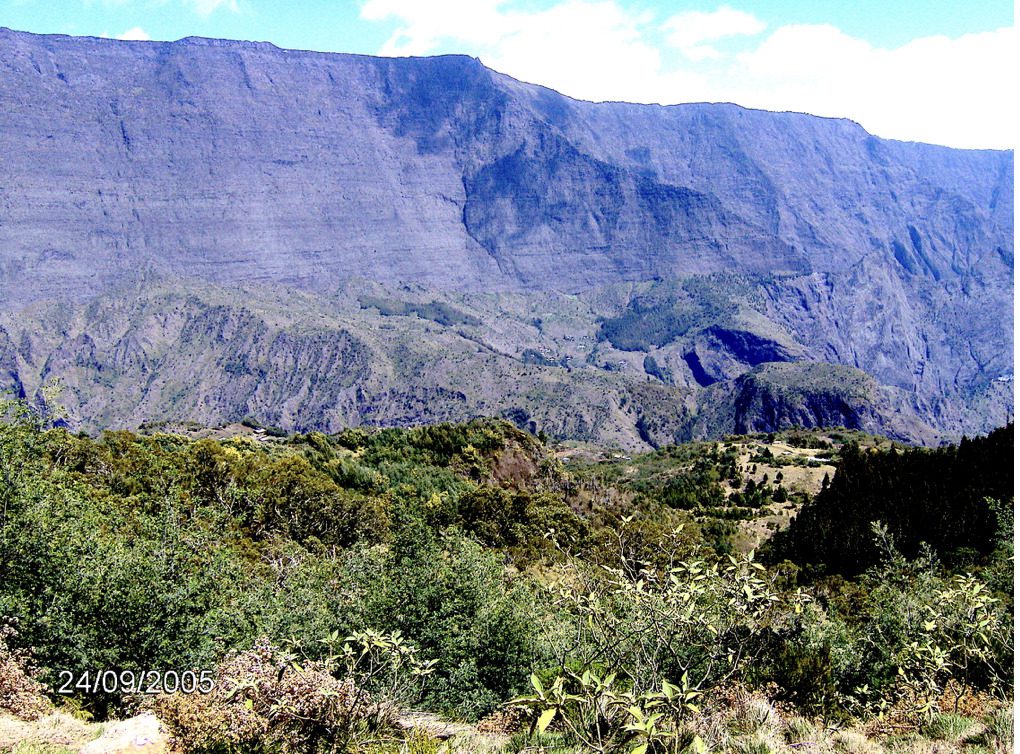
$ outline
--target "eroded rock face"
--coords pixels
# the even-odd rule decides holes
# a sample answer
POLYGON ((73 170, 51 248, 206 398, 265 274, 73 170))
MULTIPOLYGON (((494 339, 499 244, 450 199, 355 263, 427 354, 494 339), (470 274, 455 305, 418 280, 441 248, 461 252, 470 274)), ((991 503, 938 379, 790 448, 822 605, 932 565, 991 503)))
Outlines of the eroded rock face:
MULTIPOLYGON (((373 281, 392 291, 408 285, 447 294, 580 295, 630 284, 734 274, 751 282, 726 299, 757 322, 706 321, 653 342, 655 368, 640 375, 695 391, 735 380, 759 364, 788 361, 843 363, 872 375, 877 385, 911 397, 900 408, 949 435, 998 421, 1006 406, 992 387, 1012 375, 1013 155, 1006 152, 957 150, 877 139, 849 121, 746 110, 732 105, 650 106, 582 103, 495 73, 468 57, 393 59, 283 51, 270 45, 197 39, 155 44, 0 32, 0 314, 55 301, 86 302, 129 285, 213 283, 225 289, 251 284, 316 292, 326 302, 353 279, 373 281)), ((493 404, 465 399, 455 381, 419 383, 413 370, 362 401, 352 394, 350 380, 400 361, 400 354, 359 351, 357 331, 329 342, 207 314, 192 342, 221 344, 250 338, 259 358, 234 360, 214 379, 220 397, 192 396, 200 384, 172 372, 178 360, 150 360, 144 338, 126 332, 111 351, 84 314, 85 322, 47 350, 0 336, 0 374, 11 385, 88 369, 97 374, 86 394, 135 374, 149 414, 164 400, 210 412, 209 400, 231 406, 279 404, 277 420, 303 426, 312 409, 351 422, 372 413, 401 420, 489 411, 493 404), (338 374, 339 385, 283 378, 287 372, 338 374), (183 385, 176 394, 155 390, 161 381, 183 385), (266 365, 275 382, 251 370, 253 361, 266 365)), ((511 355, 541 345, 495 331, 484 344, 511 355)), ((575 350, 532 361, 541 370, 587 359, 575 350)), ((592 319, 619 315, 614 303, 590 310, 592 319)), ((107 400, 102 420, 127 421, 107 400)), ((503 316, 498 308, 473 314, 488 323, 503 316)))
POLYGON ((0 391, 4 391, 8 394, 2 397, 22 399, 26 396, 25 389, 20 377, 18 357, 16 348, 8 333, 0 327, 0 391))
POLYGON ((800 349, 790 347, 770 337, 746 329, 714 325, 699 332, 691 349, 684 354, 684 358, 695 380, 703 387, 742 375, 750 368, 763 363, 795 361, 804 354, 800 349))
POLYGON ((95 292, 107 280, 150 267, 221 281, 269 279, 323 289, 354 275, 390 283, 411 280, 444 288, 539 288, 568 291, 625 280, 737 270, 762 273, 843 272, 872 254, 908 278, 945 279, 1007 269, 1012 252, 1012 155, 1003 152, 964 152, 878 140, 851 122, 745 110, 727 105, 644 106, 577 102, 493 73, 469 58, 392 59, 282 51, 270 45, 197 39, 168 43, 123 43, 106 40, 29 35, 1 32, 0 145, 4 151, 2 250, 5 298, 13 304, 56 293, 95 292))

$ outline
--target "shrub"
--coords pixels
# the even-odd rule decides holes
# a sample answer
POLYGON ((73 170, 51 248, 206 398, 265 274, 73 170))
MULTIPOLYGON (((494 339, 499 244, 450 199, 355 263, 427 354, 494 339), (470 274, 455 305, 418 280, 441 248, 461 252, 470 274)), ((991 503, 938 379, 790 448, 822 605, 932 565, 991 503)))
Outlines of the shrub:
POLYGON ((786 721, 785 738, 790 744, 815 743, 818 737, 819 732, 815 725, 809 720, 799 716, 795 716, 786 721))
POLYGON ((734 744, 732 749, 735 754, 777 754, 777 750, 781 750, 781 747, 777 747, 775 742, 762 734, 756 734, 749 737, 739 740, 734 744))
POLYGON ((239 750, 250 752, 316 753, 344 751, 354 742, 395 723, 395 699, 429 669, 429 664, 417 661, 414 649, 397 637, 371 632, 350 637, 339 645, 340 654, 322 661, 298 661, 296 657, 262 640, 250 650, 230 653, 216 669, 214 689, 207 695, 161 694, 151 703, 170 735, 170 749, 183 754, 239 750))
POLYGON ((857 636, 846 628, 841 619, 828 617, 816 603, 803 605, 800 614, 795 613, 776 635, 762 662, 755 669, 756 680, 770 681, 778 685, 780 698, 793 703, 805 711, 841 717, 848 711, 845 692, 859 680, 857 676, 859 651, 855 644, 857 636))
POLYGON ((379 540, 388 525, 385 511, 375 500, 362 497, 341 488, 324 473, 314 468, 308 460, 301 456, 288 456, 266 465, 257 475, 254 492, 256 500, 253 512, 252 529, 257 535, 266 536, 272 533, 283 534, 303 544, 314 538, 324 544, 347 546, 360 539, 379 540))
POLYGON ((14 627, 10 624, 0 625, 0 711, 7 713, 24 720, 35 720, 49 710, 50 705, 44 694, 44 687, 35 677, 35 671, 27 652, 12 649, 6 641, 16 635, 14 627))
POLYGON ((533 720, 531 732, 542 736, 553 724, 584 750, 604 754, 625 750, 643 754, 648 749, 676 754, 690 748, 702 754, 706 748, 703 741, 691 732, 685 721, 699 710, 695 703, 701 694, 688 685, 686 673, 678 686, 663 680, 660 690, 637 694, 618 679, 616 673, 601 675, 585 670, 581 675, 568 671, 555 679, 550 686, 544 687, 537 675, 530 676, 534 694, 514 700, 512 706, 529 711, 533 720))
POLYGON ((981 685, 1004 694, 1011 688, 1012 666, 1012 626, 996 608, 997 599, 992 597, 984 584, 969 574, 954 576, 921 601, 920 611, 910 626, 912 636, 897 654, 898 672, 901 691, 920 713, 928 715, 936 711, 937 703, 953 680, 981 685))
MULTIPOLYGON (((680 527, 659 546, 673 557, 664 557, 667 566, 660 569, 648 563, 629 559, 623 549, 615 566, 594 566, 570 555, 565 558, 559 583, 553 586, 557 606, 573 620, 578 639, 570 650, 579 669, 591 668, 596 661, 625 674, 638 693, 658 688, 663 678, 674 681, 688 673, 693 687, 703 689, 733 677, 756 660, 768 644, 774 625, 791 606, 774 590, 774 578, 750 556, 683 560, 678 556, 686 548, 680 527)), ((625 533, 632 520, 629 516, 620 523, 625 533)))
POLYGON ((737 732, 749 734, 761 733, 766 734, 777 734, 782 727, 783 723, 782 719, 772 703, 762 697, 749 694, 744 694, 739 698, 734 717, 734 724, 737 732))
POLYGON ((499 558, 465 537, 451 534, 441 539, 431 538, 412 521, 407 531, 395 534, 393 559, 387 568, 388 576, 369 610, 375 623, 403 633, 437 663, 424 697, 428 707, 469 719, 478 719, 521 690, 536 654, 536 628, 532 619, 535 609, 531 592, 512 582, 499 558), (419 531, 421 536, 408 536, 419 531))

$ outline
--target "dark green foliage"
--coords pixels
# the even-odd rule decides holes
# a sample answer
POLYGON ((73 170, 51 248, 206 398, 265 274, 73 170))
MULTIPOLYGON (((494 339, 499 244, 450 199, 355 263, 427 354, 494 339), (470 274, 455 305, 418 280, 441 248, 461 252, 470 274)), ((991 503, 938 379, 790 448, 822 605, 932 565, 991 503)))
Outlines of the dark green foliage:
POLYGON ((436 539, 421 523, 405 522, 411 529, 398 539, 387 576, 369 602, 377 623, 389 630, 398 629, 420 648, 422 655, 438 660, 437 670, 426 691, 427 706, 470 719, 477 719, 526 686, 528 672, 536 656, 536 627, 530 619, 532 597, 505 573, 499 557, 472 542, 455 536, 436 539))
POLYGON ((713 506, 722 506, 725 501, 725 495, 719 483, 720 475, 717 467, 698 461, 692 470, 682 472, 666 481, 662 488, 661 501, 670 507, 691 510, 713 506))
MULTIPOLYGON (((831 448, 831 443, 816 432, 793 429, 783 433, 783 438, 787 444, 793 447, 800 448, 805 448, 824 449, 831 448)), ((842 433, 832 433, 829 438, 837 438, 842 437, 842 433)))
POLYGON ((763 484, 759 485, 754 479, 748 479, 743 490, 732 492, 727 501, 733 506, 759 509, 766 505, 771 497, 771 494, 767 485, 763 484))
POLYGON ((627 351, 646 351, 653 347, 661 347, 697 328, 703 328, 717 321, 734 308, 725 292, 725 286, 714 287, 704 281, 688 280, 680 284, 672 283, 660 283, 644 294, 633 299, 625 312, 616 317, 603 320, 598 335, 600 339, 609 341, 616 348, 627 351))
POLYGON ((673 384, 673 379, 668 369, 661 366, 655 358, 649 354, 644 357, 643 364, 643 369, 648 375, 668 384, 673 384))
POLYGON ((636 351, 647 350, 651 347, 661 347, 685 334, 704 319, 709 319, 714 312, 710 309, 696 309, 692 311, 677 311, 660 309, 657 304, 647 304, 636 302, 622 316, 602 321, 599 333, 600 338, 607 340, 616 348, 626 351, 636 351))
POLYGON ((434 465, 446 465, 451 463, 459 456, 463 456, 469 446, 477 451, 490 452, 500 449, 507 442, 515 442, 530 450, 540 446, 535 438, 503 421, 481 419, 463 424, 452 424, 444 423, 404 429, 387 429, 372 431, 359 428, 346 430, 335 436, 332 441, 341 447, 356 451, 363 450, 365 454, 365 461, 377 464, 385 460, 403 460, 434 465))
POLYGON ((575 542, 579 540, 582 524, 576 515, 566 506, 548 494, 535 494, 527 491, 485 486, 465 494, 459 499, 456 523, 466 531, 476 536, 483 545, 508 549, 518 548, 529 542, 540 542, 547 531, 553 530, 575 542))
MULTIPOLYGON (((548 528, 577 528, 576 516, 550 494, 485 485, 501 452, 535 453, 539 441, 505 423, 491 421, 369 433, 354 430, 334 439, 315 433, 275 445, 242 439, 192 441, 169 435, 140 436, 127 432, 106 432, 98 441, 43 428, 33 411, 21 410, 0 427, 0 492, 4 503, 0 529, 0 614, 21 620, 21 641, 34 648, 51 684, 60 670, 205 667, 228 647, 244 647, 262 635, 278 642, 293 640, 310 652, 322 652, 319 639, 333 631, 345 633, 367 627, 411 629, 449 665, 439 665, 436 678, 466 690, 463 715, 487 710, 511 694, 522 673, 512 670, 530 650, 523 602, 502 582, 502 566, 454 529, 438 541, 434 532, 458 526, 494 544, 537 556, 548 528), (379 556, 373 545, 406 536, 410 520, 421 524, 413 539, 413 559, 397 540, 389 556, 379 556), (429 584, 434 596, 423 603, 405 604, 396 583, 429 584), (414 608, 416 625, 410 624, 405 611, 414 608), (511 500, 507 508, 482 503, 511 500)), ((89 696, 86 705, 103 716, 117 696, 89 696)), ((460 704, 450 690, 432 695, 452 707, 460 704)))
POLYGON ((943 574, 928 553, 914 560, 907 560, 884 540, 882 563, 854 581, 835 575, 817 580, 812 591, 818 601, 777 628, 773 645, 764 655, 754 674, 756 682, 773 681, 781 690, 781 696, 807 711, 843 720, 876 709, 881 700, 909 696, 909 678, 917 669, 917 657, 930 658, 933 685, 927 689, 937 699, 952 678, 959 688, 983 689, 1000 694, 1010 694, 1013 662, 1011 608, 993 602, 980 638, 973 629, 982 616, 976 615, 975 582, 961 592, 957 589, 959 578, 943 574), (941 649, 934 655, 923 654, 936 643, 941 649))
MULTIPOLYGON (((529 672, 572 662, 569 644, 578 629, 541 586, 570 553, 601 573, 648 567, 649 578, 688 556, 712 561, 741 543, 737 522, 760 515, 761 507, 786 495, 779 476, 759 482, 740 473, 737 443, 697 443, 575 468, 562 467, 534 436, 496 420, 389 430, 352 429, 332 437, 317 433, 276 440, 240 438, 216 440, 110 431, 95 440, 50 427, 36 412, 14 403, 0 428, 0 615, 19 620, 18 649, 31 648, 50 685, 60 670, 203 668, 264 636, 314 659, 329 651, 322 639, 366 629, 400 632, 436 665, 419 701, 426 708, 474 720, 527 688, 529 672)), ((811 581, 806 609, 779 613, 764 626, 739 623, 730 638, 738 641, 745 629, 761 633, 760 656, 739 680, 774 684, 801 709, 828 714, 872 703, 869 693, 891 696, 919 634, 943 642, 954 665, 940 675, 1001 693, 1011 660, 1012 508, 978 495, 1001 493, 1011 478, 1001 465, 1012 449, 1012 427, 940 452, 847 448, 837 475, 806 512, 827 524, 818 531, 831 538, 840 509, 854 537, 871 515, 887 522, 872 568, 855 580, 831 575, 811 581), (963 569, 979 559, 995 631, 979 655, 967 648, 971 605, 946 604, 939 595, 958 587, 916 540, 924 536, 944 554, 943 565, 963 569), (939 538, 919 519, 924 513, 947 530, 939 538)), ((794 582, 811 568, 785 563, 778 569, 779 605, 794 604, 794 582)), ((116 694, 82 696, 85 708, 102 717, 123 702, 116 694)))
POLYGON ((713 517, 702 524, 702 531, 706 542, 717 555, 726 555, 733 552, 733 538, 737 531, 736 527, 732 521, 725 520, 721 517, 713 517))
POLYGON ((801 511, 786 534, 773 540, 774 557, 820 565, 824 570, 849 575, 858 574, 879 562, 880 554, 874 543, 873 522, 885 523, 901 551, 910 558, 919 554, 921 543, 930 544, 940 555, 952 559, 956 551, 966 548, 980 559, 990 555, 997 543, 998 520, 989 499, 1003 501, 1012 500, 1013 480, 1013 428, 1012 424, 983 438, 962 441, 960 445, 936 450, 864 450, 852 443, 845 446, 839 456, 837 473, 810 504, 801 511))
POLYGON ((435 300, 428 303, 417 303, 405 302, 371 296, 363 296, 360 304, 364 308, 375 308, 384 316, 416 316, 446 326, 460 325, 477 326, 481 324, 481 320, 475 316, 464 313, 449 305, 435 300))
POLYGON ((386 528, 385 507, 378 501, 343 490, 323 472, 317 470, 302 456, 288 456, 275 461, 260 469, 253 481, 257 496, 251 497, 251 529, 256 536, 280 535, 304 544, 313 537, 325 545, 348 546, 359 540, 381 540, 386 528))
POLYGON ((774 647, 769 666, 761 669, 764 676, 778 685, 783 691, 783 695, 802 709, 830 713, 834 711, 833 702, 839 698, 832 658, 832 648, 828 640, 815 644, 808 639, 802 631, 792 636, 787 636, 774 647))

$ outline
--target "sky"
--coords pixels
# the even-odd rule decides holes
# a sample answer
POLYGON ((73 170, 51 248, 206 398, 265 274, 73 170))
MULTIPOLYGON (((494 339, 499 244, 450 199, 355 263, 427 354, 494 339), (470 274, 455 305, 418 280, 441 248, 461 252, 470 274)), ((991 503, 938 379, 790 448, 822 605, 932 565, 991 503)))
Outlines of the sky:
POLYGON ((1014 148, 1017 137, 1017 44, 1013 3, 1003 0, 770 0, 235 0, 0 0, 0 25, 23 31, 166 41, 192 36, 268 41, 285 48, 395 56, 461 53, 478 57, 490 67, 524 81, 545 85, 575 98, 669 104, 706 101, 734 102, 748 107, 796 111, 855 120, 877 136, 969 148, 1014 148))

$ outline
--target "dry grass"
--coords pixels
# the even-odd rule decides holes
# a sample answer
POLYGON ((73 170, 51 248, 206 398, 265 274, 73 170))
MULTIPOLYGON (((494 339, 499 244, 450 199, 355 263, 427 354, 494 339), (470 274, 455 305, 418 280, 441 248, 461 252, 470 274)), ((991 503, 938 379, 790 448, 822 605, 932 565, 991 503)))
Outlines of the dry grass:
POLYGON ((884 754, 884 748, 877 740, 868 737, 864 732, 856 730, 843 730, 837 732, 832 738, 832 749, 839 754, 884 754))
POLYGON ((31 744, 36 746, 67 747, 76 751, 102 731, 100 726, 90 725, 62 712, 54 712, 35 720, 29 721, 7 716, 0 716, 0 752, 12 749, 19 745, 31 744))
POLYGON ((983 745, 995 754, 1013 754, 1014 744, 1014 714, 1013 707, 993 711, 984 718, 984 730, 974 738, 976 742, 983 745))

